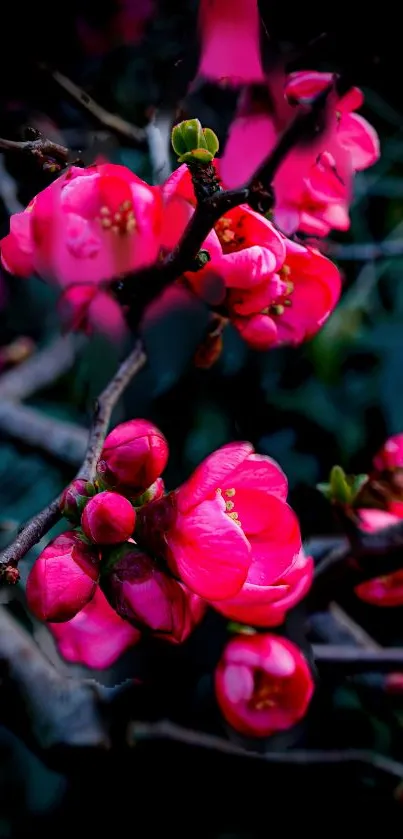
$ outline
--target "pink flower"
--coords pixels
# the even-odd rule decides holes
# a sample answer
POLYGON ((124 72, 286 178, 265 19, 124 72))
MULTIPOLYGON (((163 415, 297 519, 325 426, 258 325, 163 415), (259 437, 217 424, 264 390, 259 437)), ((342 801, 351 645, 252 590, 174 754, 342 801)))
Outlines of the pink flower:
POLYGON ((93 597, 99 577, 99 553, 83 541, 79 534, 73 531, 64 533, 51 541, 38 557, 30 572, 27 580, 26 593, 29 609, 39 620, 56 622, 67 621, 74 617, 93 597))
POLYGON ((90 499, 84 509, 81 521, 82 528, 88 539, 97 544, 106 545, 118 544, 125 541, 132 536, 135 527, 136 513, 129 500, 115 492, 104 491, 90 499))
MULTIPOLYGON (((267 219, 251 210, 247 205, 242 205, 225 214, 217 223, 203 244, 210 254, 210 260, 203 269, 195 273, 188 272, 185 277, 195 293, 211 305, 220 305, 247 343, 257 350, 265 350, 273 346, 286 343, 297 344, 313 336, 321 327, 333 310, 339 298, 341 287, 340 275, 335 265, 316 250, 292 242, 279 232, 267 219)), ((166 209, 162 236, 165 245, 170 248, 175 245, 193 211, 195 200, 190 177, 185 167, 180 167, 165 183, 163 190, 166 209)), ((217 173, 220 162, 215 161, 217 173)))
POLYGON ((91 283, 72 285, 64 290, 60 298, 58 307, 61 319, 66 329, 73 331, 81 331, 89 335, 95 331, 104 333, 114 340, 122 337, 126 330, 126 322, 124 316, 123 309, 110 293, 91 283))
POLYGON ((376 469, 380 471, 391 471, 397 468, 403 468, 403 434, 401 433, 390 437, 383 445, 374 458, 373 462, 376 469))
MULTIPOLYGON (((327 105, 327 126, 318 139, 307 146, 294 148, 278 168, 273 183, 276 198, 275 219, 283 231, 289 234, 298 230, 315 236, 326 236, 332 228, 346 230, 349 226, 348 210, 354 173, 373 165, 379 158, 379 139, 371 125, 360 115, 353 113, 363 102, 362 92, 353 87, 341 97, 330 96, 327 105)), ((333 82, 332 74, 313 71, 298 71, 283 79, 273 73, 269 83, 271 98, 274 102, 274 113, 268 113, 266 109, 252 110, 249 99, 244 100, 239 114, 231 128, 221 165, 221 174, 226 187, 237 186, 248 180, 269 153, 287 124, 295 115, 295 109, 283 101, 284 91, 290 102, 308 104, 333 82)))
POLYGON ((239 85, 265 81, 261 64, 259 14, 257 0, 234 0, 230 3, 226 0, 201 0, 199 10, 199 24, 201 40, 201 55, 198 76, 215 82, 239 85))
POLYGON ((309 705, 314 689, 312 677, 306 660, 298 648, 292 643, 284 638, 268 634, 256 634, 251 636, 241 635, 234 638, 229 642, 215 672, 215 687, 217 700, 221 711, 229 724, 242 734, 255 737, 265 737, 289 728, 303 718, 309 705))
POLYGON ((235 621, 249 625, 263 627, 276 626, 283 623, 287 612, 305 597, 311 586, 313 575, 313 561, 311 557, 306 557, 302 550, 290 567, 278 578, 273 581, 273 564, 268 556, 268 562, 257 562, 252 553, 252 559, 247 578, 241 590, 234 598, 210 604, 228 618, 235 621))
MULTIPOLYGON (((361 600, 376 606, 391 607, 403 605, 403 569, 386 575, 369 580, 355 587, 355 592, 361 600)), ((403 512, 398 516, 391 513, 376 509, 363 509, 359 511, 362 529, 371 532, 392 526, 398 523, 403 516, 403 512)))
POLYGON ((277 464, 269 458, 255 453, 250 443, 231 443, 219 449, 203 461, 190 478, 175 492, 140 509, 138 513, 139 528, 143 541, 167 560, 172 571, 194 592, 207 600, 216 601, 234 597, 246 582, 251 562, 265 565, 267 576, 271 567, 274 582, 293 564, 301 548, 301 538, 297 517, 285 502, 287 491, 286 478, 277 464))
MULTIPOLYGON (((91 294, 88 285, 109 281, 123 273, 149 265, 157 259, 159 251, 162 208, 159 190, 149 186, 124 166, 106 163, 83 169, 73 166, 33 199, 26 210, 11 217, 10 232, 1 242, 2 263, 9 272, 26 277, 33 273, 65 289, 70 285, 85 284, 90 308, 89 319, 91 323, 99 316, 101 321, 108 320, 105 295, 100 298, 91 294)), ((76 313, 79 301, 75 298, 69 301, 76 313)), ((111 307, 111 318, 116 321, 116 313, 108 296, 111 307)), ((83 296, 80 305, 85 306, 83 296)))
POLYGON ((150 557, 134 545, 125 545, 113 552, 108 561, 108 566, 111 570, 104 576, 104 586, 109 601, 120 616, 135 626, 149 631, 172 643, 183 643, 204 615, 207 606, 198 596, 188 591, 186 587, 168 574, 150 557))
POLYGON ((63 516, 73 523, 79 523, 84 508, 90 497, 94 495, 96 490, 92 483, 84 479, 74 479, 66 488, 62 495, 60 503, 60 509, 63 516))
POLYGON ((107 435, 97 466, 97 473, 103 484, 133 497, 142 493, 146 490, 158 479, 165 468, 169 453, 168 444, 162 432, 150 422, 140 419, 136 419, 120 424, 107 435))
POLYGON ((73 619, 62 624, 50 623, 49 628, 54 638, 61 656, 69 662, 81 664, 89 668, 102 669, 110 667, 124 653, 126 649, 136 644, 140 638, 140 632, 118 616, 108 603, 98 586, 92 599, 73 619))

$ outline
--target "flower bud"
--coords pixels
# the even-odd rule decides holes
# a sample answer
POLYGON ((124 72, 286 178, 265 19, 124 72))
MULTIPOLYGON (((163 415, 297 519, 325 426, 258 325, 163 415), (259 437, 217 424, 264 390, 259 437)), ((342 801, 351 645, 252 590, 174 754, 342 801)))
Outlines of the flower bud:
POLYGON ((29 610, 41 621, 61 622, 71 620, 91 599, 95 592, 99 576, 99 556, 97 550, 85 543, 77 531, 62 533, 44 549, 33 566, 27 580, 26 593, 29 610))
POLYGON ((134 503, 135 507, 139 507, 151 502, 158 500, 164 496, 165 488, 164 482, 162 478, 158 478, 142 495, 136 498, 134 503))
POLYGON ((106 438, 97 466, 97 475, 104 486, 112 489, 116 489, 129 497, 134 497, 142 493, 147 489, 159 478, 165 467, 168 459, 168 444, 162 432, 155 426, 146 420, 136 419, 118 425, 106 438))
POLYGON ((60 508, 62 515, 70 521, 75 524, 79 523, 84 508, 88 501, 96 492, 94 485, 90 482, 83 479, 75 479, 64 491, 60 503, 60 508))
POLYGON ((110 603, 119 615, 138 628, 146 629, 172 643, 182 643, 205 614, 206 605, 198 596, 193 594, 181 583, 169 575, 150 557, 134 545, 126 545, 116 549, 110 554, 106 572, 103 578, 103 589, 110 603))
POLYGON ((88 539, 97 544, 108 545, 123 542, 130 538, 134 530, 136 516, 135 511, 128 499, 115 492, 104 491, 96 495, 89 501, 84 510, 81 522, 82 528, 88 539))
POLYGON ((211 162, 218 151, 219 147, 219 142, 217 137, 211 129, 207 128, 203 129, 198 119, 190 119, 179 123, 172 128, 171 140, 173 148, 178 157, 179 163, 185 163, 196 160, 203 163, 211 162))

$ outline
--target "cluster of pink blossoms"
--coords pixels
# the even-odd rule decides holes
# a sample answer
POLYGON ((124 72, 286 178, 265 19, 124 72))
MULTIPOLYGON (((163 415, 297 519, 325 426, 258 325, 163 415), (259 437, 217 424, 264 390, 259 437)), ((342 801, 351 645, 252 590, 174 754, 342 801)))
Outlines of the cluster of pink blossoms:
MULTIPOLYGON (((287 503, 287 481, 279 466, 271 458, 257 454, 249 443, 232 443, 211 454, 179 489, 165 494, 161 476, 168 458, 168 444, 161 432, 145 419, 122 423, 107 436, 97 467, 95 483, 76 478, 63 495, 61 510, 76 527, 53 540, 36 559, 27 581, 27 602, 35 617, 48 623, 64 658, 93 667, 107 667, 144 632, 175 644, 184 642, 199 623, 209 605, 230 619, 263 629, 282 624, 288 611, 303 598, 311 585, 313 562, 303 554, 298 519, 287 503)), ((314 687, 303 653, 283 637, 259 632, 239 636, 230 642, 216 672, 216 695, 226 720, 240 731, 262 736, 290 726, 305 714, 314 687)))
MULTIPOLYGON (((85 169, 72 167, 32 201, 24 212, 11 216, 10 232, 1 242, 1 257, 4 268, 24 278, 34 273, 62 288, 61 308, 71 327, 85 329, 98 328, 112 335, 120 335, 125 329, 124 312, 112 294, 111 281, 128 272, 143 268, 156 262, 160 255, 176 245, 195 207, 195 196, 187 166, 180 167, 161 188, 148 186, 125 167, 112 164, 101 164, 85 169)), ((242 204, 220 219, 203 244, 211 259, 199 272, 187 272, 179 281, 184 282, 211 306, 219 306, 251 347, 263 350, 282 343, 297 344, 311 337, 322 325, 334 308, 340 295, 340 275, 335 265, 316 250, 294 243, 277 230, 271 222, 242 204)))

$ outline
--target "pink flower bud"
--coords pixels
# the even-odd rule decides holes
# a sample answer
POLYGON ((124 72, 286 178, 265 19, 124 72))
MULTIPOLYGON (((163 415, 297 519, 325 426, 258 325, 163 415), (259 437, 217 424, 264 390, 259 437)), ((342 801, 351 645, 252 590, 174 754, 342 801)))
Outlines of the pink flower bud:
POLYGON ((28 605, 31 611, 39 620, 57 622, 67 621, 74 617, 93 597, 99 577, 99 556, 97 551, 85 543, 76 531, 63 533, 52 541, 41 553, 31 570, 27 580, 26 593, 28 605))
POLYGON ((172 643, 182 643, 200 621, 205 613, 206 605, 198 596, 193 594, 181 583, 166 573, 156 562, 134 545, 126 545, 115 550, 109 560, 110 573, 104 577, 104 589, 109 601, 118 614, 136 627, 147 629, 172 643))
POLYGON ((134 530, 136 514, 129 500, 115 492, 104 491, 94 496, 85 507, 81 520, 82 528, 87 538, 96 543, 105 545, 123 542, 130 538, 134 530))
POLYGON ((161 431, 149 421, 140 419, 126 422, 119 425, 107 436, 97 467, 97 474, 105 486, 117 489, 128 496, 135 496, 143 492, 160 477, 166 465, 168 457, 168 444, 161 431))
POLYGON ((92 483, 83 479, 75 479, 63 492, 60 504, 60 509, 63 516, 73 523, 79 523, 84 508, 89 498, 95 494, 95 488, 92 483))
POLYGON ((229 642, 215 672, 215 686, 217 701, 225 718, 231 726, 241 733, 248 736, 265 737, 291 727, 305 715, 313 693, 314 685, 308 665, 301 651, 292 643, 284 638, 269 634, 238 635, 229 642))

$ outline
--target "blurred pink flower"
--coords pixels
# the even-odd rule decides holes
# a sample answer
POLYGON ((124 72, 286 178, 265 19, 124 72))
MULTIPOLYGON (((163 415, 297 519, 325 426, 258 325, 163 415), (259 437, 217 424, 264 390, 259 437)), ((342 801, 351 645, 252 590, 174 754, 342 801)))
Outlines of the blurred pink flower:
POLYGON ((260 22, 257 0, 233 0, 229 4, 228 0, 200 0, 199 13, 199 26, 201 42, 201 55, 198 76, 221 84, 241 85, 265 80, 261 64, 260 43, 260 22))
POLYGON ((120 618, 108 603, 102 591, 97 586, 93 599, 72 619, 62 624, 56 623, 49 623, 49 628, 54 638, 61 656, 70 662, 84 665, 89 668, 102 669, 110 667, 123 653, 128 648, 136 644, 141 637, 140 632, 128 623, 120 618))
MULTIPOLYGON (((354 173, 373 165, 379 157, 379 139, 373 127, 360 115, 353 113, 363 102, 362 93, 355 87, 340 97, 330 95, 326 108, 327 125, 319 138, 308 145, 293 148, 277 170, 273 184, 276 199, 275 220, 286 234, 290 234, 298 230, 315 236, 326 236, 331 229, 347 230, 350 222, 348 213, 354 173)), ((234 187, 246 182, 269 153, 287 124, 294 118, 295 108, 280 97, 287 97, 289 102, 308 104, 332 82, 332 74, 313 71, 299 71, 286 77, 273 74, 269 81, 269 89, 275 105, 272 113, 262 110, 253 111, 247 98, 232 125, 221 163, 221 175, 226 186, 234 187)))

